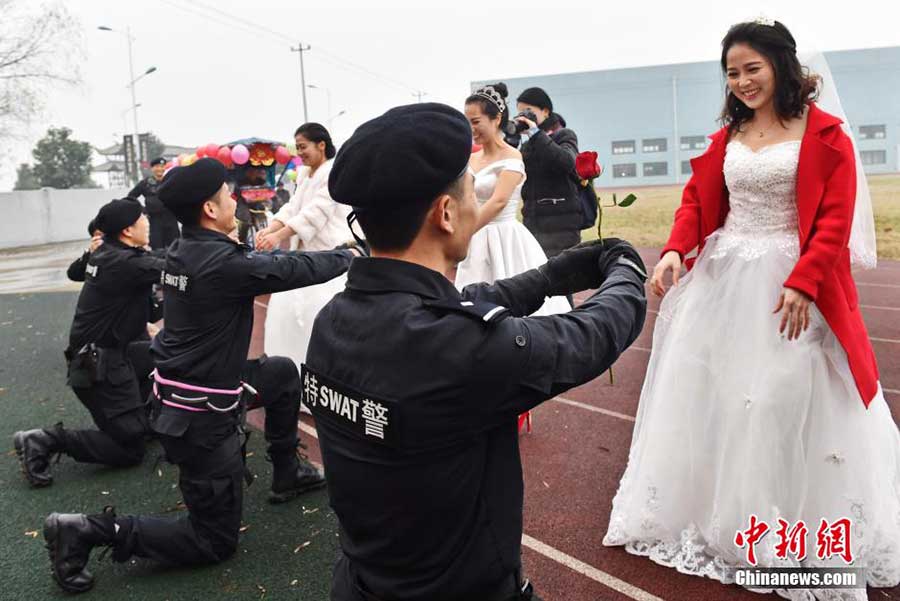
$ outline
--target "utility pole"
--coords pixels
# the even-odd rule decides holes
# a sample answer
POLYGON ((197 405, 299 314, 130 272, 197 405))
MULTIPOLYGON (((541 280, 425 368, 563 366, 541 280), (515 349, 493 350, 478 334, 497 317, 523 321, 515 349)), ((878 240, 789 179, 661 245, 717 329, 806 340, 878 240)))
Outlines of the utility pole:
POLYGON ((308 122, 308 117, 306 93, 305 75, 303 53, 310 50, 312 46, 308 45, 304 46, 302 42, 298 42, 297 48, 291 47, 291 52, 298 52, 299 56, 301 80, 301 86, 303 109, 304 122, 308 122))
POLYGON ((427 95, 427 92, 425 92, 421 90, 417 90, 417 91, 412 93, 413 96, 417 97, 417 102, 420 103, 422 102, 422 97, 427 95))

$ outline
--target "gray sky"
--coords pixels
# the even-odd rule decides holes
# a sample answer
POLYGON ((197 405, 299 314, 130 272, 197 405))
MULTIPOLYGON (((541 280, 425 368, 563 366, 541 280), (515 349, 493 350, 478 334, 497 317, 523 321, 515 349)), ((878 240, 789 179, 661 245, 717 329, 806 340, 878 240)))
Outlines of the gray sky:
MULTIPOLYGON (((31 161, 30 147, 51 126, 69 126, 77 137, 101 148, 121 139, 130 100, 126 44, 123 36, 95 29, 99 25, 132 30, 136 74, 154 65, 159 70, 137 83, 139 129, 153 131, 167 143, 192 146, 250 136, 288 140, 302 119, 298 55, 289 51, 292 40, 313 46, 306 56, 306 82, 331 90, 331 112, 347 111, 333 121, 332 134, 338 142, 346 139, 357 125, 393 106, 413 102, 415 89, 427 92, 425 99, 461 106, 473 80, 717 59, 720 41, 730 24, 764 15, 781 20, 792 30, 801 47, 828 50, 900 45, 900 3, 883 0, 716 2, 642 0, 629 2, 547 0, 508 2, 465 1, 264 1, 204 0, 200 3, 175 0, 67 0, 65 4, 82 25, 86 53, 81 86, 49 92, 46 114, 32 124, 29 139, 14 146, 10 162, 0 166, 0 191, 12 188, 16 164, 31 161), (277 33, 265 33, 248 24, 258 25, 277 33), (240 25, 217 10, 237 16, 240 25)), ((310 120, 327 121, 327 97, 322 90, 307 90, 310 120)), ((127 115, 127 133, 133 130, 131 115, 127 115)))

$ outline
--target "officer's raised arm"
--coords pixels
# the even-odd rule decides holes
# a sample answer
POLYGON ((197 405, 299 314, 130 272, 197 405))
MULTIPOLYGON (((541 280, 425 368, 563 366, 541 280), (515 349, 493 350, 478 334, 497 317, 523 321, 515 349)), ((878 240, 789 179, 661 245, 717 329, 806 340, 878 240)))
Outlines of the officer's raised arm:
MULTIPOLYGON (((196 167, 191 170, 173 170, 164 179, 158 190, 159 199, 184 225, 184 235, 203 239, 214 238, 225 243, 221 252, 227 254, 217 265, 221 294, 231 298, 244 298, 323 283, 346 272, 353 256, 352 251, 294 252, 271 251, 259 252, 240 246, 228 236, 235 226, 236 203, 227 185, 225 168, 215 160, 196 162, 196 167)), ((172 278, 191 278, 189 273, 171 273, 172 278)))
MULTIPOLYGON (((479 397, 472 408, 490 422, 492 417, 502 420, 534 408, 538 404, 567 390, 587 382, 603 373, 640 334, 646 316, 646 300, 643 282, 647 277, 640 256, 629 243, 609 239, 607 248, 594 258, 594 265, 575 272, 569 282, 552 290, 552 295, 573 294, 595 285, 584 285, 594 277, 601 281, 598 290, 578 308, 566 314, 519 319, 507 319, 497 324, 473 359, 473 381, 483 382, 489 379, 497 384, 497 388, 484 395, 473 390, 473 396, 479 397)), ((583 248, 567 251, 587 254, 591 250, 583 248)), ((591 248, 604 249, 599 244, 591 248)), ((565 258, 565 252, 555 258, 565 258)))
POLYGON ((466 286, 461 293, 462 298, 475 302, 487 302, 506 307, 512 316, 523 317, 529 315, 540 308, 548 297, 557 295, 562 296, 600 287, 603 275, 596 270, 603 253, 622 241, 614 238, 609 238, 602 241, 597 240, 583 243, 564 251, 538 268, 532 269, 512 277, 498 280, 492 284, 484 283, 476 283, 466 286))
POLYGON ((238 296, 259 295, 283 291, 324 283, 346 272, 354 255, 350 250, 334 250, 332 251, 304 252, 300 251, 286 252, 279 251, 257 252, 248 252, 242 257, 234 259, 229 266, 235 268, 235 275, 231 280, 229 287, 230 291, 238 296))

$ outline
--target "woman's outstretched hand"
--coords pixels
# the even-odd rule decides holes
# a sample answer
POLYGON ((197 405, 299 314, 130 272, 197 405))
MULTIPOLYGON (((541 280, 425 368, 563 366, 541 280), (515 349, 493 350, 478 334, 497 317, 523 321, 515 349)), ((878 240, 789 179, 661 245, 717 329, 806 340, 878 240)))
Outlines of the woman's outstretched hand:
POLYGON ((779 301, 773 313, 783 313, 778 332, 784 335, 787 328, 787 340, 793 340, 799 338, 800 334, 808 329, 810 321, 809 310, 812 299, 802 292, 791 288, 784 288, 780 296, 779 301))
POLYGON ((655 266, 650 282, 650 289, 656 296, 661 297, 665 294, 666 290, 664 283, 664 278, 666 273, 671 270, 673 285, 677 285, 679 280, 682 263, 679 253, 675 251, 668 251, 655 266))

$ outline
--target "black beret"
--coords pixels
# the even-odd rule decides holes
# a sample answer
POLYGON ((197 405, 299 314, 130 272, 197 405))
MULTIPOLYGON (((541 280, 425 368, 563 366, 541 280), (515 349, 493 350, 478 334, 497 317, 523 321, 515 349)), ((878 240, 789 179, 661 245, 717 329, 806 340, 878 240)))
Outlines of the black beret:
POLYGON ((92 223, 106 235, 116 236, 124 229, 132 225, 138 220, 142 213, 142 207, 137 201, 125 199, 112 200, 112 201, 101 207, 95 219, 92 223))
POLYGON ((329 178, 329 189, 331 196, 336 202, 353 206, 355 210, 391 210, 419 202, 431 201, 464 173, 471 155, 472 137, 471 128, 464 114, 446 105, 435 103, 421 103, 393 108, 382 115, 361 125, 339 151, 332 167, 329 178))
POLYGON ((152 167, 158 165, 164 165, 168 162, 167 161, 164 157, 159 157, 150 161, 150 166, 152 167))
POLYGON ((183 221, 185 217, 191 214, 192 210, 198 207, 217 193, 226 180, 227 171, 222 163, 212 158, 202 158, 189 165, 176 167, 167 172, 158 188, 157 193, 159 199, 178 219, 183 221))
POLYGON ((553 110, 553 105, 549 96, 542 88, 536 87, 526 88, 518 97, 516 101, 536 106, 543 109, 547 109, 552 112, 553 110))

